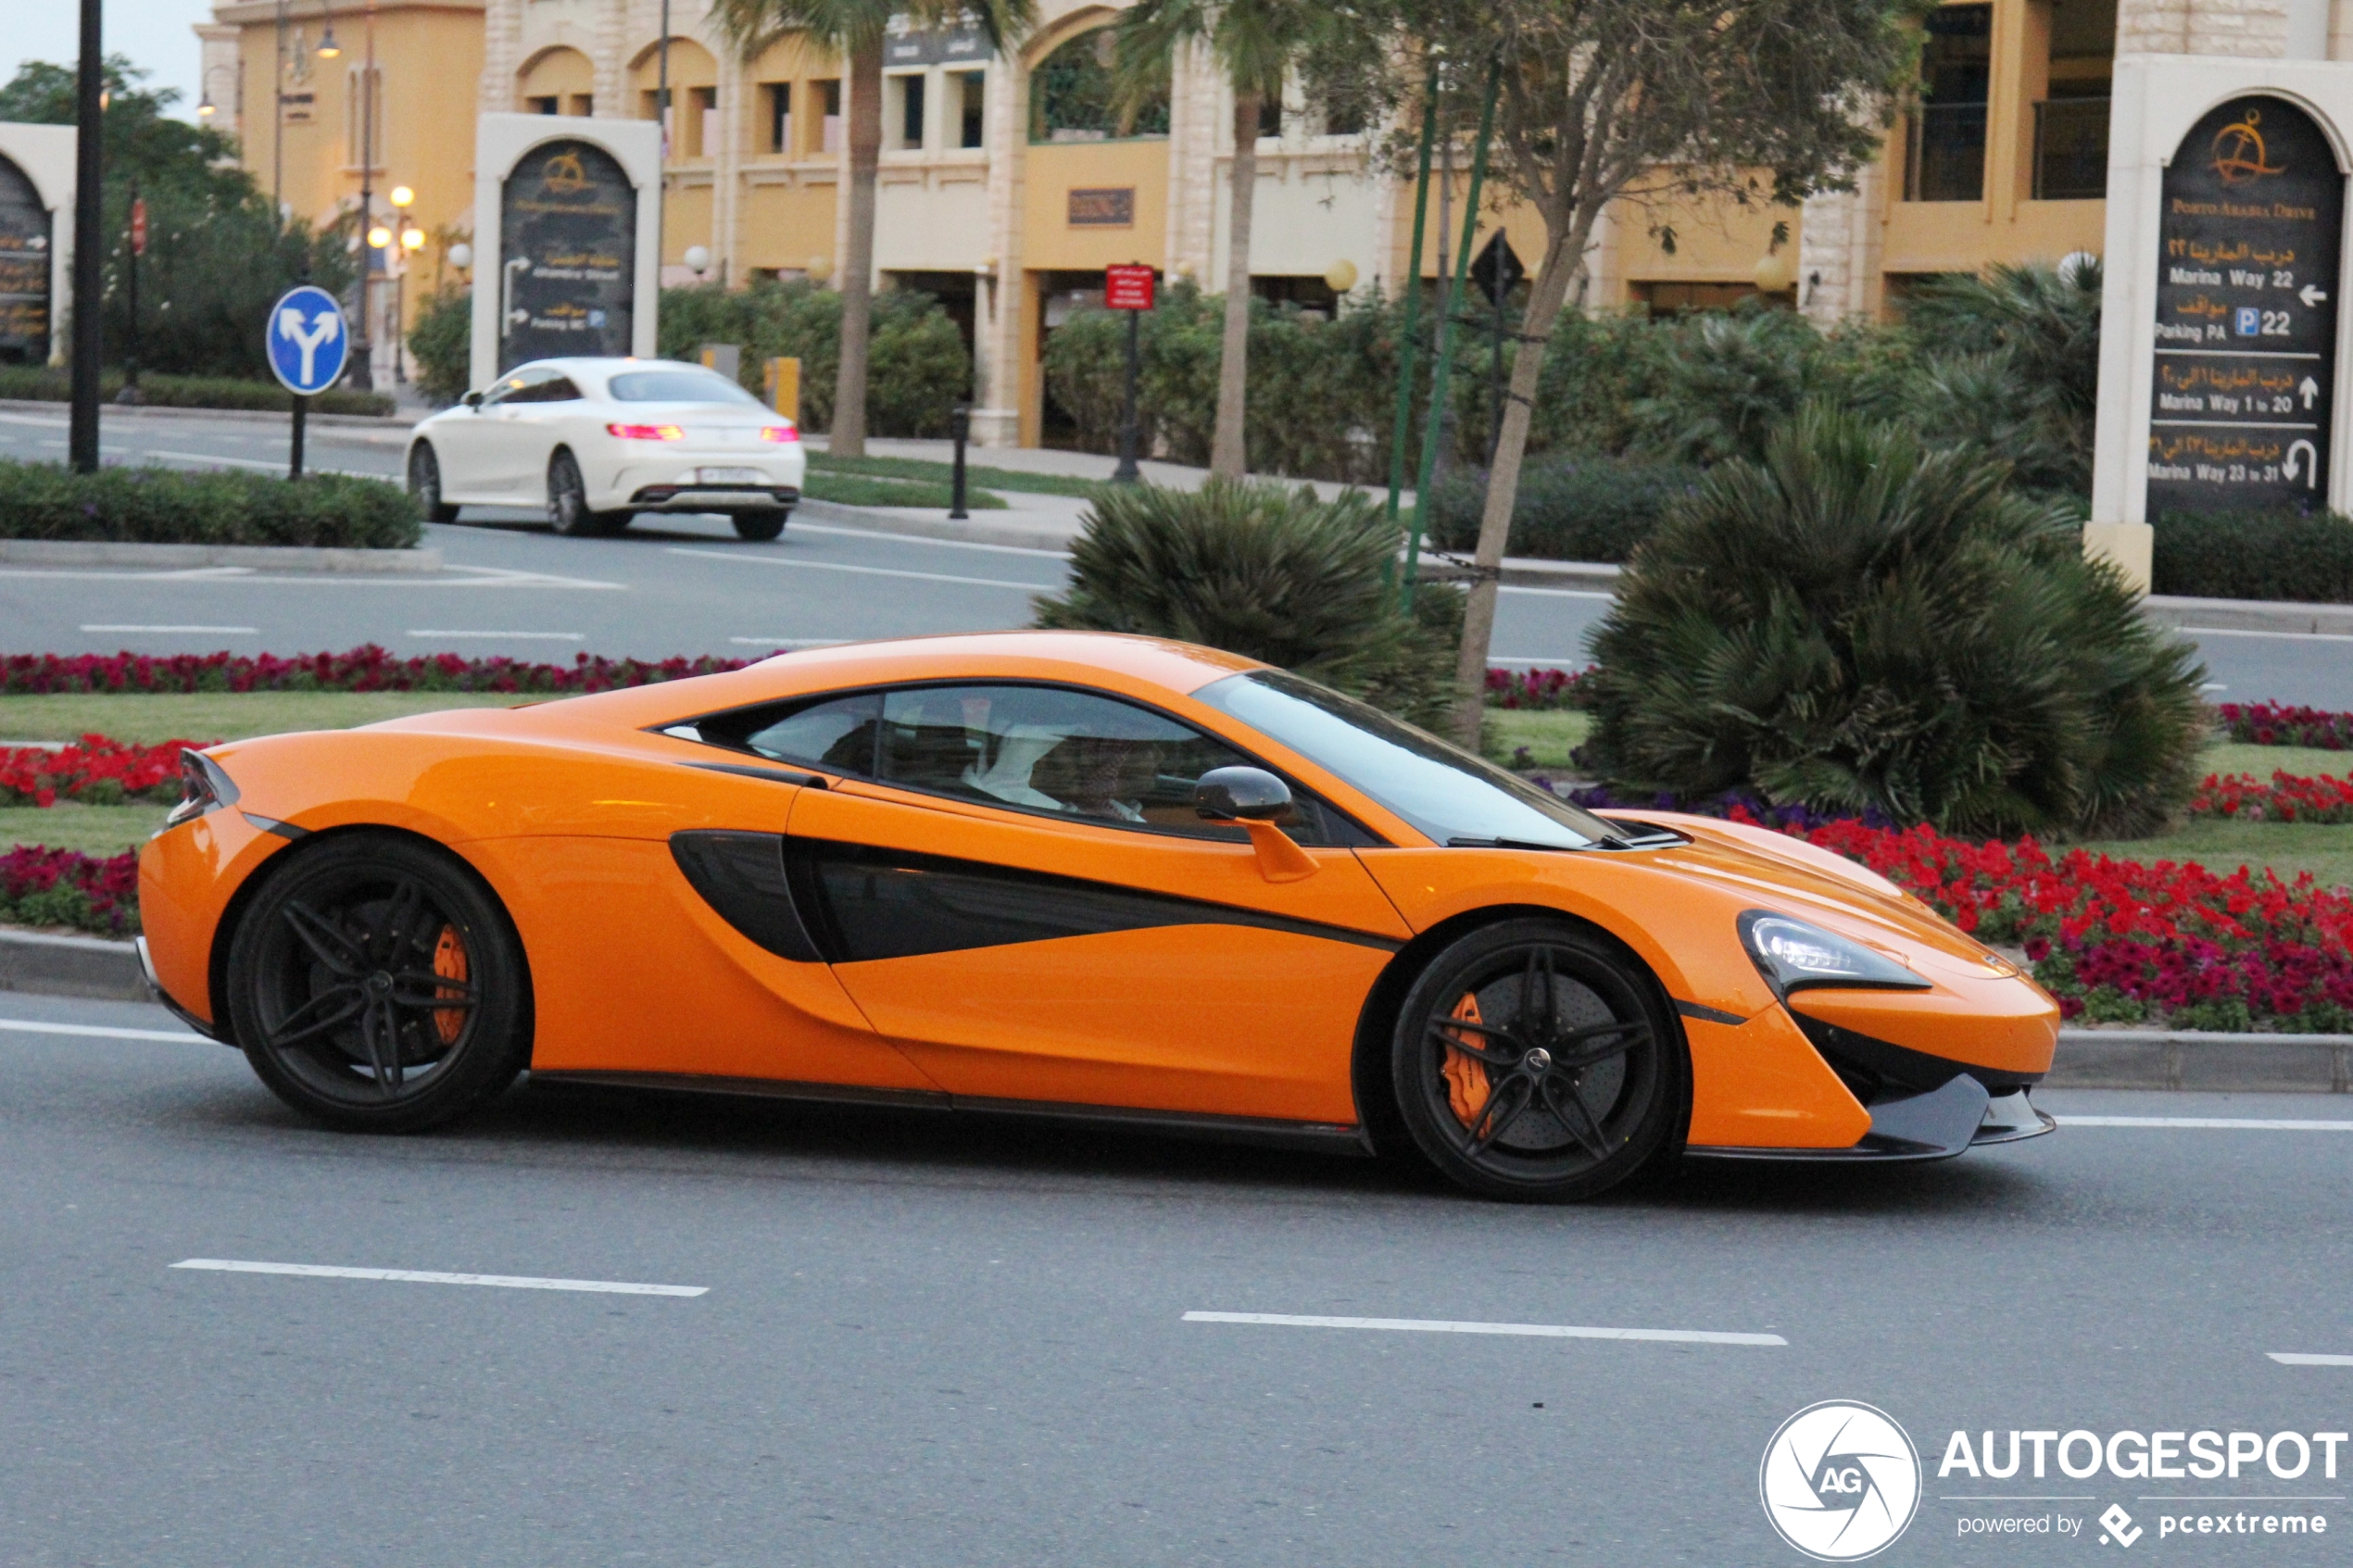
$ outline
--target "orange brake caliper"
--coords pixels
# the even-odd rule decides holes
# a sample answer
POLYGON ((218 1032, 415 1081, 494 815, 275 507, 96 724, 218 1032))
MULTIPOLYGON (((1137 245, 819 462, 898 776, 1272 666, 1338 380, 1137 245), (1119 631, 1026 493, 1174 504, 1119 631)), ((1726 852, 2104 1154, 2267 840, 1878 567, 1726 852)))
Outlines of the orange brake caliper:
MULTIPOLYGON (((463 942, 453 925, 445 924, 438 936, 433 959, 434 972, 442 979, 463 984, 470 978, 470 966, 463 942)), ((440 1009, 434 1012, 435 1027, 444 1044, 454 1044, 462 1029, 467 1013, 462 1009, 440 1009)), ((462 992, 444 986, 437 991, 438 996, 451 997, 461 997, 462 992)))
MULTIPOLYGON (((1490 1080, 1484 1063, 1449 1046, 1441 1070, 1448 1084, 1450 1109, 1466 1129, 1472 1127, 1485 1108, 1491 1094, 1490 1080)), ((1465 993, 1449 1016, 1470 1022, 1482 1022, 1476 994, 1465 993)), ((1454 1031, 1454 1037, 1467 1044, 1473 1039, 1468 1031, 1454 1031)))

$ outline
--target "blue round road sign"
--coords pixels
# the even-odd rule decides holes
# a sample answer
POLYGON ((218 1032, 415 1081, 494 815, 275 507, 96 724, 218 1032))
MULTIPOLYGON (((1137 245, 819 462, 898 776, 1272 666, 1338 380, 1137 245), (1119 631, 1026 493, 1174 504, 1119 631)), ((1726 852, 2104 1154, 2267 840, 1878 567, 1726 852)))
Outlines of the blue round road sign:
POLYGON ((348 333, 343 311, 333 296, 320 287, 305 284, 290 290, 272 306, 265 333, 266 352, 274 375, 289 391, 301 395, 314 395, 332 385, 342 373, 348 355, 348 333))

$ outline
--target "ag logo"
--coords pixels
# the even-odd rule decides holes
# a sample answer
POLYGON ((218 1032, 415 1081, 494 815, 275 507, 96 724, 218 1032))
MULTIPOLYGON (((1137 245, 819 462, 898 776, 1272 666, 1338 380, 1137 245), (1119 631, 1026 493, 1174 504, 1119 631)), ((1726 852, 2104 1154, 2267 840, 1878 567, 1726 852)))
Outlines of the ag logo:
POLYGON ((543 181, 545 191, 554 194, 572 194, 586 189, 589 182, 580 158, 575 153, 566 152, 549 157, 543 168, 543 181))
POLYGON ((1804 1409, 1785 1422, 1768 1443, 1760 1470, 1760 1495, 1769 1521, 1791 1547, 1820 1562, 1853 1562, 1871 1556, 1899 1538, 1914 1517, 1921 1491, 1921 1467, 1910 1438, 1894 1420, 1874 1407, 1846 1401, 1825 1401, 1804 1409))

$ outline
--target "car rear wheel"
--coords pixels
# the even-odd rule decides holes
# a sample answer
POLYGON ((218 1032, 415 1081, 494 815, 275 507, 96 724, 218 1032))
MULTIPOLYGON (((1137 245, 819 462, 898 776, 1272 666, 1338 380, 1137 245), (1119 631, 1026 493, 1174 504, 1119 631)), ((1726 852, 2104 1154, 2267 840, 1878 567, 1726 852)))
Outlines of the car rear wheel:
POLYGON ((1438 955, 1409 990, 1394 1035, 1391 1072, 1398 1110, 1416 1147, 1444 1175, 1482 1195, 1524 1201, 1572 1201, 1594 1197, 1633 1175, 1667 1144, 1680 1123, 1689 1069, 1680 1028, 1657 985, 1634 959, 1605 939, 1564 921, 1516 920, 1471 932, 1438 955))
POLYGON ((528 977, 519 941, 499 904, 468 870, 443 852, 405 838, 362 833, 294 853, 258 892, 233 935, 227 975, 229 1016, 235 1038, 260 1079, 287 1104, 316 1122, 352 1131, 408 1132, 449 1121, 503 1090, 527 1063, 531 1038, 528 977))
POLYGON ((444 502, 442 481, 436 455, 430 444, 421 442, 411 448, 408 467, 409 489, 425 521, 439 523, 453 522, 459 516, 459 508, 444 502))
POLYGON ((589 508, 584 479, 575 458, 569 450, 558 450, 549 462, 547 510, 550 526, 556 533, 567 536, 602 536, 616 533, 627 526, 632 515, 626 511, 594 511, 589 508))
POLYGON ((739 537, 747 541, 762 542, 778 538, 785 528, 789 513, 782 508, 732 514, 731 521, 739 537))

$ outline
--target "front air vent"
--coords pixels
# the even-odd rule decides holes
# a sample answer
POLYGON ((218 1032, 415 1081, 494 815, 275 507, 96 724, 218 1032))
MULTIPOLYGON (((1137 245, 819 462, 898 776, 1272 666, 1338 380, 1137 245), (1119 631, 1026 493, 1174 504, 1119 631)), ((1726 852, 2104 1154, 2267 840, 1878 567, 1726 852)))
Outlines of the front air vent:
POLYGON ((692 830, 674 833, 669 840, 673 858, 688 882, 713 909, 741 935, 768 951, 799 963, 823 961, 796 905, 786 880, 783 835, 738 831, 692 830))

